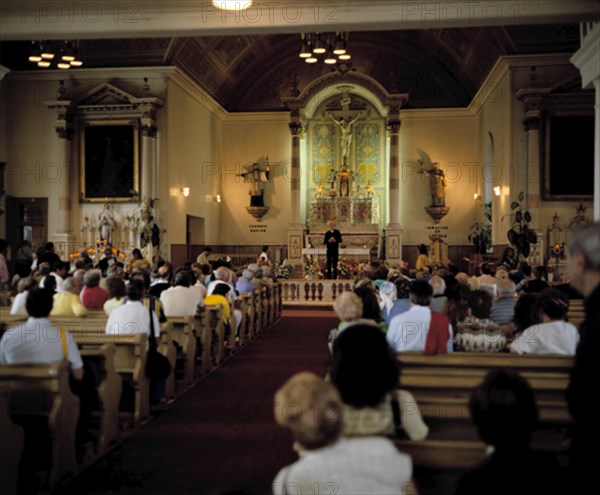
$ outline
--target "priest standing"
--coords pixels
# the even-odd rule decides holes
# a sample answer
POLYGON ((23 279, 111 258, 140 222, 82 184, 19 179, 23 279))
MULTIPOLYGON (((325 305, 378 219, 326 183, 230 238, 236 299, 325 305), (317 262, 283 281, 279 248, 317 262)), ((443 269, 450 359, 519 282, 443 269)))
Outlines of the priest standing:
POLYGON ((326 278, 331 279, 337 279, 338 271, 337 267, 338 263, 339 250, 339 246, 342 241, 342 237, 340 231, 335 228, 335 221, 328 221, 329 229, 325 234, 324 239, 324 243, 327 248, 327 265, 326 278))

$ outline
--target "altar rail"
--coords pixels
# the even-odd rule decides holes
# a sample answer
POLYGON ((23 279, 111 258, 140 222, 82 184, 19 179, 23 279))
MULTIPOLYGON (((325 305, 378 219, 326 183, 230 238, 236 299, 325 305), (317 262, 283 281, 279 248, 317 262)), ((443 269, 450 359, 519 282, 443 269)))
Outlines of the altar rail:
POLYGON ((288 306, 292 305, 296 306, 300 305, 311 306, 331 306, 342 291, 351 291, 353 286, 353 280, 330 280, 318 279, 314 280, 298 279, 279 280, 282 287, 282 300, 283 304, 288 306))

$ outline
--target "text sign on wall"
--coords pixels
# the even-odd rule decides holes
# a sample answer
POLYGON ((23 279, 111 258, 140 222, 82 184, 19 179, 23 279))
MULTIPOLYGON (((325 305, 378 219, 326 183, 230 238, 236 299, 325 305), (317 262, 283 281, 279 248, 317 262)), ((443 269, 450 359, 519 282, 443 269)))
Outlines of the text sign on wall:
POLYGON ((266 233, 267 231, 267 226, 264 224, 249 224, 249 232, 252 233, 266 233))

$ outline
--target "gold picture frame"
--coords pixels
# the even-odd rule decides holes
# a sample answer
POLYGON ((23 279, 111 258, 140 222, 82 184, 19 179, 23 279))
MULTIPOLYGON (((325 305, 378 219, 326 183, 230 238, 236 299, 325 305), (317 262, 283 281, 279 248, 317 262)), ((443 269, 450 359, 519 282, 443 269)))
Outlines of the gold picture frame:
POLYGON ((81 170, 80 195, 80 202, 139 202, 139 125, 138 120, 124 119, 122 120, 95 120, 83 122, 80 135, 81 170))

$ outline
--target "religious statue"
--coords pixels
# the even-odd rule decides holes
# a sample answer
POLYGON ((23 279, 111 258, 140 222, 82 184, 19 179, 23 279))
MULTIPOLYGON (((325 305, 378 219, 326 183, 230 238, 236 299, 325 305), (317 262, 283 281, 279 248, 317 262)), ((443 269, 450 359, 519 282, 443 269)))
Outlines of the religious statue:
POLYGON ((330 117, 335 124, 340 128, 341 134, 342 164, 343 162, 345 164, 350 151, 350 147, 352 139, 352 132, 351 128, 353 123, 357 120, 359 116, 358 114, 352 118, 348 117, 349 118, 340 117, 337 119, 330 113, 330 117))
POLYGON ((269 180, 270 168, 268 161, 268 157, 266 157, 264 161, 264 165, 262 165, 260 160, 244 167, 244 172, 238 175, 244 178, 244 182, 249 182, 250 184, 249 194, 251 197, 251 201, 250 206, 264 207, 264 189, 263 184, 269 180))
POLYGON ((432 201, 431 207, 445 207, 445 195, 447 183, 444 172, 439 167, 439 162, 433 162, 433 168, 429 170, 424 170, 423 167, 424 161, 418 160, 421 167, 421 172, 428 176, 429 176, 432 201))
MULTIPOLYGON (((149 245, 149 254, 152 247, 158 247, 160 230, 154 221, 154 218, 152 214, 152 209, 147 200, 143 200, 140 212, 140 245, 142 249, 149 245)), ((148 255, 149 260, 153 258, 148 255)))
POLYGON ((104 244, 112 245, 113 241, 113 232, 116 227, 116 223, 114 215, 109 204, 105 202, 102 206, 102 210, 98 216, 98 230, 100 242, 104 244))

